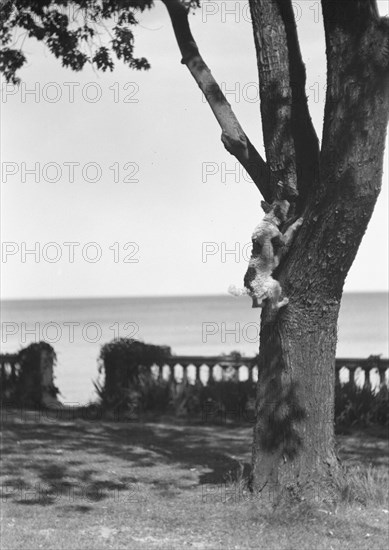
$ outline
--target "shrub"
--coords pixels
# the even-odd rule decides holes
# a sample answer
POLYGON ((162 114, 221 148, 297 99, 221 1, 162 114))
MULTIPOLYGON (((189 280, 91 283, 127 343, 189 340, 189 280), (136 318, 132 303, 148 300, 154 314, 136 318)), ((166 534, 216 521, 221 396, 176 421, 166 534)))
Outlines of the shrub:
POLYGON ((335 477, 336 486, 343 502, 350 504, 354 502, 364 505, 372 505, 387 506, 389 503, 389 497, 388 490, 389 476, 386 468, 377 468, 370 465, 368 468, 357 465, 350 467, 343 466, 339 476, 335 477))
MULTIPOLYGON (((200 417, 207 422, 234 420, 253 423, 255 418, 256 385, 249 381, 241 382, 234 377, 230 380, 210 381, 205 387, 199 380, 193 385, 186 380, 179 384, 173 380, 156 379, 151 372, 151 367, 154 363, 161 365, 172 357, 170 348, 166 346, 155 346, 131 339, 122 338, 103 345, 99 356, 100 364, 99 373, 104 369, 105 377, 103 385, 95 381, 95 387, 104 407, 113 408, 118 407, 122 410, 168 412, 181 416, 191 416, 200 417)), ((335 388, 335 421, 338 428, 357 424, 364 426, 376 424, 389 427, 388 409, 389 401, 389 391, 387 386, 383 386, 378 392, 366 387, 361 388, 352 383, 342 384, 338 381, 335 388)), ((232 356, 238 364, 242 358, 238 352, 233 352, 232 356)))
POLYGON ((42 352, 46 352, 52 357, 54 366, 57 358, 53 347, 47 343, 42 341, 37 343, 33 343, 18 352, 18 360, 20 368, 18 378, 15 389, 15 401, 24 405, 42 406, 42 390, 47 391, 52 397, 56 397, 60 390, 53 384, 51 386, 42 388, 42 375, 41 368, 42 352))
MULTIPOLYGON (((152 401, 152 395, 159 391, 153 383, 150 368, 153 364, 165 360, 171 356, 170 347, 150 345, 133 339, 121 338, 112 341, 102 346, 99 357, 100 364, 99 369, 100 374, 104 369, 104 386, 95 381, 95 388, 105 407, 125 407, 132 408, 139 405, 146 398, 152 401)), ((162 393, 166 392, 165 388, 162 393)))
POLYGON ((350 426, 357 425, 366 426, 374 424, 385 426, 389 426, 388 408, 389 404, 389 390, 386 385, 381 387, 378 392, 368 387, 358 387, 351 383, 341 384, 338 382, 335 389, 335 418, 337 426, 350 426))

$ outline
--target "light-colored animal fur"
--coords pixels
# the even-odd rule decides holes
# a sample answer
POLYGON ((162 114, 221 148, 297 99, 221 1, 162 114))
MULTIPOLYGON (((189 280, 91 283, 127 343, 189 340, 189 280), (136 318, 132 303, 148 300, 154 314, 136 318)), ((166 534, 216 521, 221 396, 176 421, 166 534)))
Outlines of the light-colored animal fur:
POLYGON ((247 272, 245 276, 245 289, 238 289, 230 286, 229 293, 236 295, 249 294, 252 298, 254 307, 263 307, 267 299, 272 311, 276 311, 288 304, 289 300, 285 297, 281 299, 282 291, 280 283, 271 276, 278 266, 282 257, 290 246, 295 233, 302 223, 303 219, 299 218, 283 233, 279 230, 280 225, 286 221, 290 205, 287 200, 277 200, 271 205, 262 202, 262 207, 266 213, 263 219, 255 229, 252 236, 253 249, 247 272))

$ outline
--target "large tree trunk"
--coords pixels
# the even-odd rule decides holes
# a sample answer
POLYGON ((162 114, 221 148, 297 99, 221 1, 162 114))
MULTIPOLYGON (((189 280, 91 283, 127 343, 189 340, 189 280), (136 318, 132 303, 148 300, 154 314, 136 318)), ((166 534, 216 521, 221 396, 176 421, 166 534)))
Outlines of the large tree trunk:
POLYGON ((302 491, 305 495, 319 489, 320 479, 328 486, 328 474, 336 472, 337 462, 334 450, 334 434, 333 430, 336 334, 337 318, 340 303, 335 303, 323 314, 321 304, 308 308, 300 307, 297 297, 274 324, 264 324, 261 331, 259 371, 257 402, 257 419, 254 431, 253 458, 253 473, 254 489, 261 491, 266 488, 273 495, 286 488, 296 494, 302 491))
POLYGON ((383 157, 389 108, 388 82, 389 50, 388 20, 378 16, 375 0, 322 0, 327 50, 327 94, 321 152, 310 116, 305 91, 306 75, 299 45, 291 0, 249 0, 251 11, 259 74, 262 124, 267 163, 259 156, 245 134, 199 53, 188 23, 188 3, 181 0, 163 0, 168 9, 183 59, 204 94, 223 131, 223 143, 248 171, 266 200, 271 201, 277 196, 277 182, 282 179, 284 196, 292 205, 291 211, 305 220, 292 246, 273 276, 279 280, 290 303, 279 311, 275 319, 267 309, 263 310, 260 342, 257 414, 254 431, 252 480, 254 491, 287 492, 297 496, 332 494, 332 480, 339 475, 334 443, 334 399, 337 323, 344 282, 368 224, 381 186, 383 157))
MULTIPOLYGON (((328 82, 319 179, 308 192, 305 181, 302 188, 306 197, 303 226, 285 262, 278 271, 277 276, 290 300, 289 305, 281 310, 274 323, 266 324, 266 310, 262 316, 256 426, 254 430, 253 459, 253 484, 255 490, 289 491, 294 495, 318 494, 322 496, 333 488, 331 481, 337 474, 338 464, 334 447, 334 392, 338 313, 345 279, 354 259, 372 213, 381 186, 383 157, 389 108, 387 88, 388 72, 388 36, 386 23, 378 18, 372 2, 349 2, 331 3, 323 0, 323 12, 326 30, 328 82)), ((250 0, 258 12, 258 5, 278 7, 278 0, 250 0)), ((254 32, 264 32, 259 21, 253 8, 254 32)), ((262 59, 259 55, 259 70, 263 70, 262 59)))

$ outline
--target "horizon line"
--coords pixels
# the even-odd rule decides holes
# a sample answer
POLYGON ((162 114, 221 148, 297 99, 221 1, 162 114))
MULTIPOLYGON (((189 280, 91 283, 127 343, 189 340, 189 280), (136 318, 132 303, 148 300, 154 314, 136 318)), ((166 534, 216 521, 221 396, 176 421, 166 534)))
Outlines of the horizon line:
MULTIPOLYGON (((166 294, 144 295, 126 295, 82 296, 63 296, 49 297, 45 296, 39 297, 8 297, 6 298, 0 297, 0 303, 10 301, 28 301, 61 300, 87 300, 110 299, 134 299, 177 298, 200 298, 223 297, 228 297, 235 300, 237 298, 226 293, 220 294, 208 293, 206 294, 166 294)), ((389 289, 380 289, 376 290, 356 290, 344 291, 343 294, 389 294, 389 289)))

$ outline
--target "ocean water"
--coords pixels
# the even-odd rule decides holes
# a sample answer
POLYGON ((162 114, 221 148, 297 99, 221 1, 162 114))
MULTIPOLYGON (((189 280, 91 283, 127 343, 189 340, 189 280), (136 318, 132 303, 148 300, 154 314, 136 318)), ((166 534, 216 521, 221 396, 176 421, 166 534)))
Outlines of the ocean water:
MULTIPOLYGON (((137 338, 149 343, 168 345, 177 354, 217 355, 235 350, 247 355, 254 355, 258 352, 259 310, 251 310, 249 297, 235 298, 228 296, 209 296, 203 297, 115 298, 34 300, 11 300, 2 302, 1 315, 1 352, 15 352, 33 342, 44 340, 50 343, 57 352, 56 383, 60 389, 63 402, 86 403, 95 397, 93 383, 98 377, 98 358, 101 346, 114 338, 127 336, 137 338)), ((350 357, 365 358, 372 354, 380 354, 388 358, 388 293, 346 293, 343 298, 339 322, 337 357, 350 357)))

